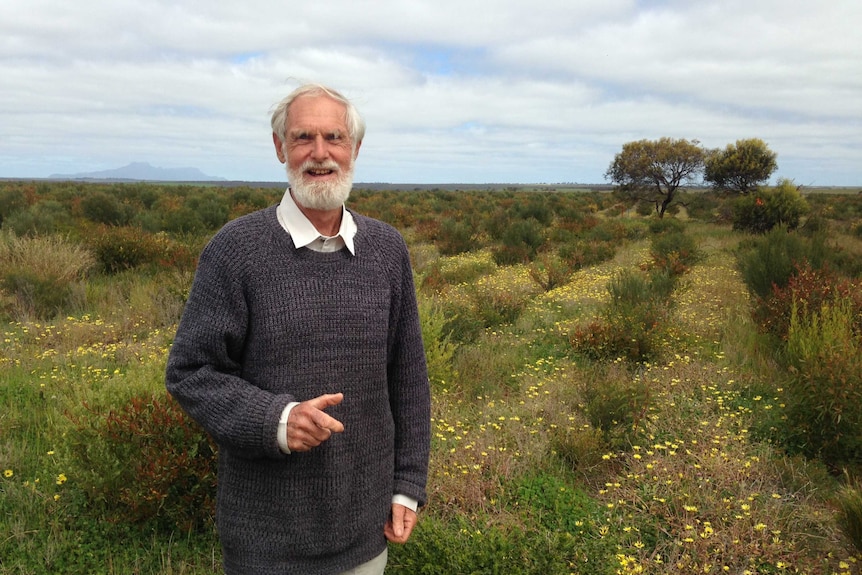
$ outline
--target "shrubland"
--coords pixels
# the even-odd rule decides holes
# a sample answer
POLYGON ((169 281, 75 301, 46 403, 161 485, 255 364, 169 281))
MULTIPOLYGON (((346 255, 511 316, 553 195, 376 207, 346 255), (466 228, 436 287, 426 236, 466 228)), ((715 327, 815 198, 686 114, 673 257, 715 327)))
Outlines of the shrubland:
MULTIPOLYGON (((408 545, 391 547, 388 573, 626 574, 635 573, 859 573, 862 550, 862 362, 862 197, 850 194, 801 195, 783 183, 747 197, 752 206, 701 189, 684 192, 684 208, 659 219, 610 193, 583 191, 355 191, 348 207, 396 225, 411 246, 433 401, 429 502, 408 545)), ((0 377, 0 573, 219 573, 220 557, 213 521, 217 447, 163 390, 164 363, 202 245, 225 221, 279 201, 281 190, 158 185, 7 182, 0 184, 0 311, 4 322, 0 377)))

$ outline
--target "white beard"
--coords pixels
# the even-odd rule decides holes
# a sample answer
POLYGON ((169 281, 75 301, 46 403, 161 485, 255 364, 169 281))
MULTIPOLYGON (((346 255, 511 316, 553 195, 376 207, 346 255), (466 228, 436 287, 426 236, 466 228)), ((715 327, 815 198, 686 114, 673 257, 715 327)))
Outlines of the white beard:
POLYGON ((296 170, 287 167, 288 180, 296 202, 303 207, 316 210, 333 210, 342 207, 348 198, 353 184, 353 159, 347 170, 343 170, 334 162, 327 162, 319 163, 310 161, 306 162, 296 170), (337 172, 337 179, 330 181, 306 181, 305 172, 309 169, 328 169, 337 172))

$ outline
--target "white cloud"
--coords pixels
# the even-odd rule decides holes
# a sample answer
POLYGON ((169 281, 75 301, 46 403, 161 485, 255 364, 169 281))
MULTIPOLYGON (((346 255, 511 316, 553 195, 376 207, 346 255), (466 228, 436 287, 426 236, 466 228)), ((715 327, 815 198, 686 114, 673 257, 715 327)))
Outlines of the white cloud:
POLYGON ((862 184, 862 44, 853 41, 862 22, 862 5, 853 0, 824 3, 769 0, 716 0, 709 2, 606 0, 573 3, 565 0, 435 0, 338 1, 297 5, 269 0, 227 1, 82 0, 73 4, 50 0, 0 0, 0 75, 4 83, 0 95, 0 177, 20 177, 109 168, 137 160, 165 166, 193 166, 211 174, 234 179, 282 179, 283 173, 272 152, 268 124, 268 108, 303 79, 331 83, 354 99, 370 125, 357 168, 358 181, 441 182, 599 181, 614 155, 627 140, 665 136, 695 138, 714 148, 745 137, 762 137, 777 153, 782 176, 816 175, 819 184, 862 184))

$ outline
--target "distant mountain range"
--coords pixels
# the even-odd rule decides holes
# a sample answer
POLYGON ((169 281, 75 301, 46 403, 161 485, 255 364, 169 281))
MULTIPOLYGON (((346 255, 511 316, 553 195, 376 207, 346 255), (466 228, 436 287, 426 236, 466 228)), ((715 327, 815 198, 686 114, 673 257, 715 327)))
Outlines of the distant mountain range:
POLYGON ((195 168, 188 167, 176 168, 166 168, 156 167, 144 162, 134 162, 119 168, 93 172, 87 172, 72 174, 52 174, 49 179, 94 180, 150 181, 163 181, 167 182, 190 181, 226 181, 225 178, 210 176, 195 168))

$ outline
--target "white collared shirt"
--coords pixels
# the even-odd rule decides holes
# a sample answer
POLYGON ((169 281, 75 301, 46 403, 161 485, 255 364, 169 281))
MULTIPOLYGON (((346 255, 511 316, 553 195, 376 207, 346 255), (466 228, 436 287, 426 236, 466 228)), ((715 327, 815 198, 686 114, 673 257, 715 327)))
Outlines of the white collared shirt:
POLYGON ((296 203, 288 187, 277 209, 277 216, 280 224, 292 238, 297 249, 304 247, 319 252, 334 252, 346 247, 355 256, 354 238, 357 231, 357 226, 350 212, 342 206, 342 217, 339 232, 334 236, 325 236, 320 233, 302 212, 296 203))

